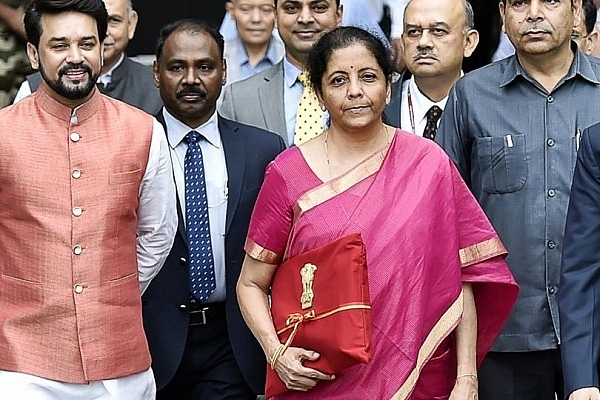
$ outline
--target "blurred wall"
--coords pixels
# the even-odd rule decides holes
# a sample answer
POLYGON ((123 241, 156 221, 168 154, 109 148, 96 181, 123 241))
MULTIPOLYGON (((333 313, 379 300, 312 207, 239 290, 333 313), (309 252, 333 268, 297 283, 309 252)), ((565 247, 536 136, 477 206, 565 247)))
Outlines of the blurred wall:
POLYGON ((158 37, 159 30, 163 25, 181 18, 196 18, 206 20, 214 24, 219 27, 225 13, 225 4, 226 0, 133 0, 133 7, 138 12, 139 20, 135 35, 127 50, 128 56, 134 56, 142 54, 154 54, 155 43, 158 37))

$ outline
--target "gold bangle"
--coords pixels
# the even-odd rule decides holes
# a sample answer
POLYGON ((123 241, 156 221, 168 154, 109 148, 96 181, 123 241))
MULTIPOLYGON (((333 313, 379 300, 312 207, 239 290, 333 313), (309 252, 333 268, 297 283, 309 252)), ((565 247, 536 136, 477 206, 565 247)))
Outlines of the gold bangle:
POLYGON ((461 374, 457 376, 456 380, 460 379, 461 378, 466 378, 464 377, 472 378, 476 380, 478 380, 478 376, 475 374, 471 373, 467 373, 465 374, 461 374))
POLYGON ((270 364, 272 369, 275 370, 275 364, 279 357, 282 355, 286 348, 284 344, 280 344, 280 345, 273 354, 270 361, 271 361, 270 364))

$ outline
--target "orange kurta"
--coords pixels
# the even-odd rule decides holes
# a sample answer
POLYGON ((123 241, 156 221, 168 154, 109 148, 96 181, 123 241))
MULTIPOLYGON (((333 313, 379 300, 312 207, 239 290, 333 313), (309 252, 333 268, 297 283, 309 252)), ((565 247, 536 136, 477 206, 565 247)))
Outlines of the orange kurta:
POLYGON ((50 98, 42 86, 36 93, 13 106, 0 111, 0 263, 0 370, 22 372, 54 380, 76 383, 121 377, 145 370, 151 365, 141 319, 141 305, 137 274, 136 241, 138 194, 148 159, 152 130, 152 118, 145 113, 96 92, 91 99, 78 109, 75 118, 71 118, 71 110, 50 98))

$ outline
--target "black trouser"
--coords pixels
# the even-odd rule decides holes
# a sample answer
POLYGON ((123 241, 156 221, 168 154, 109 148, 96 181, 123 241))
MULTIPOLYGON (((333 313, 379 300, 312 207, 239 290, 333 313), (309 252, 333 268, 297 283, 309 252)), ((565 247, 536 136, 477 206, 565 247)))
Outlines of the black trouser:
POLYGON ((234 358, 229 341, 225 316, 217 318, 212 318, 208 320, 206 325, 190 325, 182 361, 174 377, 169 384, 157 393, 157 400, 223 400, 227 399, 236 400, 255 400, 256 396, 245 381, 234 358))
POLYGON ((562 399, 564 395, 560 350, 553 350, 530 352, 489 352, 479 370, 479 400, 549 400, 562 399))

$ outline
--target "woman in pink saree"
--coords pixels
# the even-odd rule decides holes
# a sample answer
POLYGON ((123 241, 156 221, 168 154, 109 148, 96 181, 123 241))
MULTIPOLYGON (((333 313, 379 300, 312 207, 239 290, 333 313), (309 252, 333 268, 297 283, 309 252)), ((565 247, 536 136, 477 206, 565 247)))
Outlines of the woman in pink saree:
POLYGON ((390 91, 392 69, 388 52, 372 35, 358 28, 340 27, 324 35, 313 47, 307 61, 312 84, 322 104, 330 112, 330 128, 318 137, 284 152, 270 164, 252 216, 246 247, 247 254, 237 288, 239 301, 245 320, 261 344, 268 360, 276 359, 272 367, 290 390, 276 399, 477 399, 477 367, 498 334, 516 298, 518 289, 504 261, 506 251, 486 217, 448 158, 434 142, 395 129, 383 123, 382 116, 390 91), (304 366, 303 361, 320 357, 313 350, 291 347, 277 357, 272 356, 281 346, 270 316, 268 294, 273 276, 280 262, 354 233, 360 233, 366 246, 372 314, 372 360, 349 368, 333 376, 304 366))

